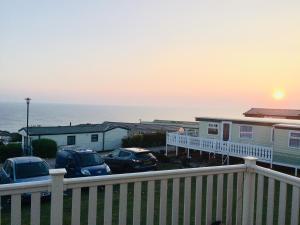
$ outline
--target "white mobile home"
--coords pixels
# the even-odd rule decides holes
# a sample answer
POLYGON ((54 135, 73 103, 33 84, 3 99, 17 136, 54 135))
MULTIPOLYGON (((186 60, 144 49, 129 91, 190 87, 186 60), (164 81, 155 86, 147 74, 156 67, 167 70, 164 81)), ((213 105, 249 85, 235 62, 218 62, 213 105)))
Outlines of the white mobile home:
POLYGON ((198 123, 199 135, 196 137, 191 136, 184 133, 168 133, 167 138, 167 145, 170 145, 208 152, 215 154, 220 154, 227 157, 232 156, 238 157, 251 156, 258 158, 258 160, 263 162, 297 168, 300 168, 300 121, 283 119, 247 118, 234 119, 226 118, 220 118, 199 117, 195 118, 198 123))
MULTIPOLYGON (((98 151, 111 150, 120 147, 122 143, 122 139, 128 136, 128 130, 126 127, 116 126, 108 126, 101 124, 86 124, 82 125, 68 126, 44 127, 29 127, 28 131, 29 139, 29 144, 34 140, 44 138, 54 140, 58 146, 75 145, 80 147, 92 149, 98 151)), ((22 136, 23 149, 26 147, 27 137, 27 128, 22 128, 19 132, 22 136)))

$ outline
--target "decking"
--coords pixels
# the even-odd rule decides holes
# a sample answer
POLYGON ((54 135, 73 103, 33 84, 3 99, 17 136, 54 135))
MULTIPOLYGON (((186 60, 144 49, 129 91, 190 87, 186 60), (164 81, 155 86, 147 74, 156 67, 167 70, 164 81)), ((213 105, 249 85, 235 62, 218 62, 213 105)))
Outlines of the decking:
POLYGON ((257 158, 258 161, 264 162, 272 164, 273 158, 273 151, 272 147, 260 146, 256 145, 239 143, 214 139, 208 139, 200 137, 190 136, 184 134, 180 134, 177 132, 172 133, 167 133, 166 142, 167 145, 171 145, 173 146, 202 151, 227 156, 231 156, 243 158, 244 157, 249 156, 257 158))

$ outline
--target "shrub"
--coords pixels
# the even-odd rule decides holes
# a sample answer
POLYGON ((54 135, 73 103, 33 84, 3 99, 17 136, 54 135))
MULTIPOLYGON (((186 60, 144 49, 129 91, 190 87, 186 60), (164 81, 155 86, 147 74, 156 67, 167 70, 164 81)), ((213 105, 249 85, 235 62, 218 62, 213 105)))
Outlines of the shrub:
POLYGON ((8 158, 17 157, 22 156, 23 154, 22 148, 21 144, 10 143, 12 144, 5 145, 1 145, 0 148, 0 161, 3 162, 8 158))
POLYGON ((22 135, 21 135, 18 133, 11 133, 11 142, 22 142, 22 135))
POLYGON ((40 139, 32 141, 32 152, 34 156, 36 156, 44 158, 52 158, 56 156, 57 149, 57 145, 56 142, 50 139, 40 139))
POLYGON ((125 147, 149 147, 164 146, 166 142, 166 134, 160 132, 158 133, 140 134, 129 137, 122 140, 122 146, 125 147))

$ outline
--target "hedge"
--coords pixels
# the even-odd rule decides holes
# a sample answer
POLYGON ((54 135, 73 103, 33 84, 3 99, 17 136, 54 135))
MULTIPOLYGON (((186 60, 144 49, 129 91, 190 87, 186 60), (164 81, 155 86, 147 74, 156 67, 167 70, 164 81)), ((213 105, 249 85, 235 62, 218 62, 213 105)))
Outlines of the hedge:
POLYGON ((122 140, 122 146, 125 147, 151 147, 164 146, 166 142, 166 135, 165 133, 157 132, 159 133, 140 134, 129 137, 122 140))
POLYGON ((21 144, 18 144, 13 143, 5 145, 0 145, 0 161, 3 162, 8 158, 17 157, 22 156, 23 154, 22 148, 21 144))
POLYGON ((32 152, 34 156, 37 156, 43 158, 54 158, 56 155, 57 150, 57 146, 56 142, 50 139, 39 139, 37 140, 33 140, 32 143, 32 152))

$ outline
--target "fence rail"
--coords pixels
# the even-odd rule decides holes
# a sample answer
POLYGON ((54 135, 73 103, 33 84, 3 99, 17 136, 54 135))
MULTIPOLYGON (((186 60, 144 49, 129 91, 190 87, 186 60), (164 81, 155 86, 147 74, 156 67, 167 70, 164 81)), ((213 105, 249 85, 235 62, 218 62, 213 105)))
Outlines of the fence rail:
POLYGON ((50 215, 47 217, 52 225, 72 224, 76 225, 83 224, 93 225, 98 224, 110 225, 115 224, 122 225, 131 224, 135 225, 142 224, 150 225, 157 224, 163 225, 168 224, 176 225, 181 224, 209 225, 216 220, 222 220, 225 224, 248 225, 259 224, 299 225, 300 179, 268 169, 257 166, 255 158, 247 157, 244 164, 236 165, 162 171, 82 178, 64 179, 65 170, 51 170, 52 182, 33 182, 29 184, 14 184, 0 185, 0 194, 2 201, 6 195, 10 195, 10 210, 1 209, 1 224, 10 224, 14 225, 27 224, 37 225, 42 224, 41 218, 47 215, 42 215, 43 205, 40 198, 45 191, 51 191, 50 215), (31 203, 29 220, 24 214, 22 201, 24 193, 31 193, 30 199, 31 203), (65 207, 69 207, 70 213, 66 211, 65 207), (6 218, 10 215, 10 219, 6 218))
POLYGON ((176 132, 177 133, 167 133, 166 142, 169 145, 204 151, 209 152, 225 155, 233 156, 238 157, 245 157, 249 156, 257 158, 259 161, 271 163, 272 161, 273 150, 272 147, 261 146, 249 144, 231 142, 229 141, 225 141, 214 139, 210 139, 185 135, 182 135, 176 132))

